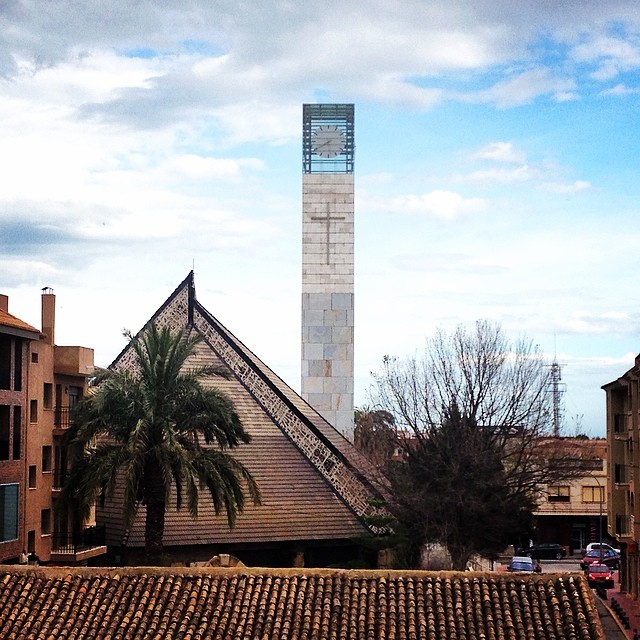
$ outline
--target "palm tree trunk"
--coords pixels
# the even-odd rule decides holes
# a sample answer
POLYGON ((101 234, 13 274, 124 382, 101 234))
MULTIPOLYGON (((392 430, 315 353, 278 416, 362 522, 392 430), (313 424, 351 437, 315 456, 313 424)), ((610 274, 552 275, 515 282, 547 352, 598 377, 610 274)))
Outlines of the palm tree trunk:
POLYGON ((163 545, 163 539, 165 519, 166 503, 165 491, 161 481, 154 482, 154 478, 151 478, 150 486, 147 487, 146 493, 147 499, 145 525, 145 550, 146 560, 149 566, 160 566, 162 563, 163 545))

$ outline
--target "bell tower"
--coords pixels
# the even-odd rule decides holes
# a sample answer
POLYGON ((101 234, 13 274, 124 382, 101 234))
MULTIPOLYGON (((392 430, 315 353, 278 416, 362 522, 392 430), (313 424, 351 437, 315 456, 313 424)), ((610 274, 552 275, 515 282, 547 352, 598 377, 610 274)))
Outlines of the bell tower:
POLYGON ((303 104, 303 212, 302 235, 302 333, 301 396, 349 440, 353 441, 354 385, 354 104, 303 104))

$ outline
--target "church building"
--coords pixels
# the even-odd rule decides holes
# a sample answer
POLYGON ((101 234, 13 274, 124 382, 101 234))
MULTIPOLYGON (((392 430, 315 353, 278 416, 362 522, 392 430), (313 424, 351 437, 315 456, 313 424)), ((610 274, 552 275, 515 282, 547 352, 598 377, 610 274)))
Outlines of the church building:
MULTIPOLYGON (((203 337, 187 366, 222 365, 230 370, 229 378, 214 377, 204 384, 216 385, 230 397, 252 439, 250 444, 241 446, 232 452, 252 473, 262 493, 262 505, 248 504, 231 531, 225 515, 216 516, 207 492, 201 493, 197 520, 193 520, 186 509, 176 510, 174 495, 166 517, 164 547, 170 561, 183 564, 203 563, 218 554, 230 554, 248 566, 345 566, 359 556, 360 548, 353 539, 370 534, 367 517, 375 512, 371 500, 381 495, 374 485, 375 474, 367 459, 344 437, 197 301, 192 271, 140 331, 153 324, 190 334, 194 332, 203 337)), ((125 529, 120 497, 117 492, 111 501, 98 508, 97 521, 105 525, 111 563, 136 565, 144 556, 144 529, 145 507, 141 504, 131 529, 125 529)), ((111 363, 111 368, 120 370, 134 367, 135 353, 130 345, 111 363)))

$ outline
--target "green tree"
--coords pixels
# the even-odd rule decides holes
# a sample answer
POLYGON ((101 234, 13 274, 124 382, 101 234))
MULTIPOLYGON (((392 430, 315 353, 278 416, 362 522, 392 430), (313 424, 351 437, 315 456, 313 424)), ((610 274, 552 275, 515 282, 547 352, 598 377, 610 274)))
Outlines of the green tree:
POLYGON ((248 470, 227 451, 251 440, 230 400, 221 391, 201 385, 203 378, 222 372, 214 367, 186 368, 186 362, 200 340, 199 336, 189 337, 153 325, 138 338, 132 339, 131 345, 136 355, 136 370, 108 370, 98 376, 96 385, 77 407, 67 438, 70 457, 70 471, 60 496, 61 508, 72 506, 81 518, 86 518, 97 498, 111 498, 117 482, 122 482, 124 489, 123 510, 126 526, 131 525, 140 504, 146 506, 145 543, 147 561, 157 565, 161 560, 166 509, 171 489, 175 491, 178 509, 185 500, 191 516, 197 518, 199 489, 209 490, 216 513, 226 512, 230 528, 245 505, 245 490, 256 505, 260 503, 260 491, 248 470))
POLYGON ((428 438, 419 439, 406 451, 404 463, 393 465, 389 474, 393 489, 394 501, 393 510, 399 522, 415 545, 437 542, 447 547, 454 570, 464 570, 470 557, 475 553, 489 558, 496 556, 515 538, 529 532, 531 527, 531 513, 535 505, 531 498, 513 490, 508 484, 501 454, 495 447, 490 432, 478 426, 474 420, 461 414, 454 404, 445 415, 443 423, 432 430, 428 438))

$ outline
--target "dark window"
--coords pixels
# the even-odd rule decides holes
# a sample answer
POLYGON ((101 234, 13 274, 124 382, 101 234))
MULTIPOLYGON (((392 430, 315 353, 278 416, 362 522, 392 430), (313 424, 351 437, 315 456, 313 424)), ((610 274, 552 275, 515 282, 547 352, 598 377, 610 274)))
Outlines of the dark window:
POLYGON ((36 487, 36 475, 37 469, 36 465, 30 465, 28 471, 28 488, 31 489, 35 489, 36 487))
POLYGON ((14 343, 14 378, 13 389, 16 391, 22 391, 22 358, 23 348, 22 350, 23 340, 16 339, 14 343))
POLYGON ((0 389, 10 390, 11 372, 11 367, 12 339, 6 336, 0 336, 0 389))
POLYGON ((21 457, 21 440, 22 418, 22 407, 18 406, 13 406, 13 459, 18 461, 21 457))
POLYGON ((0 460, 9 460, 10 448, 10 413, 11 407, 8 405, 0 405, 0 460))
POLYGON ((52 447, 48 445, 42 446, 42 472, 51 472, 52 468, 51 469, 52 459, 52 447))
POLYGON ((549 486, 547 491, 548 493, 548 502, 570 502, 570 486, 549 486))
POLYGON ((623 433, 627 431, 627 425, 626 414, 614 414, 614 433, 623 433))
POLYGON ((34 423, 38 421, 38 405, 37 400, 31 400, 30 403, 30 414, 29 419, 31 423, 34 423))
POLYGON ((19 484, 6 484, 0 486, 0 542, 18 539, 18 494, 19 484))
POLYGON ((82 387, 72 386, 68 386, 68 406, 71 410, 76 406, 82 397, 82 387))
POLYGON ((53 405, 53 385, 50 383, 44 383, 43 396, 43 409, 51 409, 53 405))
POLYGON ((38 363, 39 359, 39 354, 36 352, 32 352, 31 355, 31 363, 36 364, 38 363))
POLYGON ((629 475, 627 471, 627 466, 623 464, 616 463, 614 467, 614 482, 617 484, 623 484, 629 482, 629 475))
POLYGON ((30 553, 35 553, 35 530, 29 530, 27 536, 27 551, 30 553))
POLYGON ((46 535, 51 533, 51 511, 48 507, 47 509, 41 509, 41 534, 46 535))

